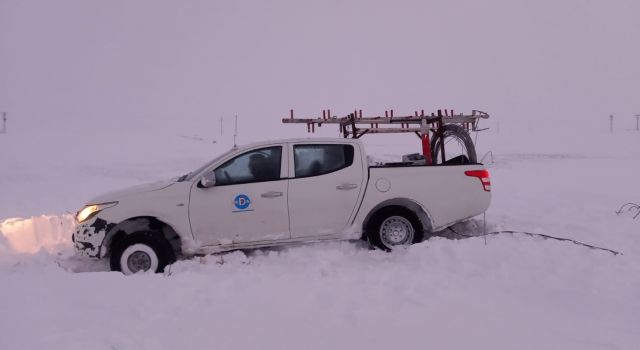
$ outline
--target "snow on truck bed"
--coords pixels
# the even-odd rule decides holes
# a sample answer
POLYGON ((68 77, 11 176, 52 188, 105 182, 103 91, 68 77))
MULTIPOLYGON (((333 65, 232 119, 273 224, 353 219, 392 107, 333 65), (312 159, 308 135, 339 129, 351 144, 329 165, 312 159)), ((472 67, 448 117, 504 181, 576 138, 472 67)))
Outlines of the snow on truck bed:
MULTIPOLYGON (((640 202, 638 173, 640 169, 640 136, 629 132, 605 138, 609 144, 593 150, 585 144, 557 144, 553 148, 527 147, 522 138, 510 143, 507 135, 487 135, 483 150, 493 150, 494 162, 488 164, 492 175, 493 203, 487 215, 488 231, 513 229, 565 237, 623 252, 617 255, 564 242, 507 234, 468 238, 443 231, 442 236, 390 253, 369 249, 364 242, 338 242, 214 255, 177 262, 164 274, 141 274, 127 277, 107 270, 107 264, 74 256, 70 240, 73 214, 90 196, 118 187, 177 175, 195 167, 223 150, 222 142, 207 145, 179 135, 162 135, 167 142, 148 147, 145 142, 122 139, 122 151, 99 147, 83 150, 80 139, 40 134, 52 147, 27 147, 34 139, 17 133, 0 135, 3 164, 0 177, 0 349, 174 349, 179 348, 262 349, 430 349, 541 349, 635 349, 640 342, 640 218, 634 220, 631 211, 618 216, 613 212, 626 202, 640 202)), ((480 218, 455 226, 457 232, 471 236, 480 233, 480 218)), ((408 152, 372 144, 369 150, 382 159, 408 152)))

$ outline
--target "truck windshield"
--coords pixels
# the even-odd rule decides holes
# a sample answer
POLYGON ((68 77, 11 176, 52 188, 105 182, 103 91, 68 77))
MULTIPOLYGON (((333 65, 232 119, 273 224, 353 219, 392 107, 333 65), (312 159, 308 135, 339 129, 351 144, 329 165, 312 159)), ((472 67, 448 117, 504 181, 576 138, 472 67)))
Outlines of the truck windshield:
POLYGON ((191 180, 197 175, 212 165, 233 152, 237 150, 237 148, 233 148, 223 153, 204 165, 193 171, 179 177, 176 181, 180 182, 185 181, 189 181, 191 180))

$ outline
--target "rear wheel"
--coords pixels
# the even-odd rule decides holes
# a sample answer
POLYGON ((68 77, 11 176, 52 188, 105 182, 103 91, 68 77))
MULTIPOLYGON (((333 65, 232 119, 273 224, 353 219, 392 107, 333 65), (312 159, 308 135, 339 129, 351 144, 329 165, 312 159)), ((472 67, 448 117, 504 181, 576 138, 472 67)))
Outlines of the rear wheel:
POLYGON ((423 227, 415 213, 405 208, 399 207, 390 207, 380 210, 371 220, 367 227, 366 232, 369 242, 378 248, 387 251, 391 251, 396 247, 421 242, 423 238, 423 227))
POLYGON ((175 261, 175 255, 171 246, 161 233, 143 232, 136 232, 125 236, 113 244, 111 254, 110 264, 113 271, 120 271, 127 275, 136 273, 140 271, 145 271, 162 272, 167 265, 175 261))

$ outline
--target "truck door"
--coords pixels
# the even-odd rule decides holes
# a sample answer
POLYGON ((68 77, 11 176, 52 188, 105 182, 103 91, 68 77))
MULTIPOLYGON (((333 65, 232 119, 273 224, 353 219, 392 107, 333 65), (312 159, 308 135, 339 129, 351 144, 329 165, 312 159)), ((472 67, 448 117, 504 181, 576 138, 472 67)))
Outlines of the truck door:
POLYGON ((283 239, 290 239, 287 202, 287 183, 288 161, 287 152, 283 151, 284 145, 279 145, 250 150, 227 161, 215 169, 215 186, 208 188, 197 187, 199 180, 192 186, 189 208, 189 214, 192 230, 196 238, 205 245, 213 245, 283 239))
POLYGON ((300 143, 290 145, 290 160, 294 165, 290 171, 289 190, 288 197, 289 201, 290 227, 292 238, 321 236, 341 233, 346 229, 364 188, 365 180, 360 150, 358 144, 322 143, 300 143))

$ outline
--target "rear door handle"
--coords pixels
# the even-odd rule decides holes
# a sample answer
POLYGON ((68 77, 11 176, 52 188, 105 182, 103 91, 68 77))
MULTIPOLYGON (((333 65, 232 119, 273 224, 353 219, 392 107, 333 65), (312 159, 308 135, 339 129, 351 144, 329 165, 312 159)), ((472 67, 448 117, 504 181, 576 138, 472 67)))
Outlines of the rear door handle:
POLYGON ((336 189, 341 190, 350 190, 355 189, 359 186, 357 184, 353 184, 349 183, 350 184, 343 184, 336 187, 336 189))
POLYGON ((275 191, 271 191, 261 194, 261 197, 266 198, 274 198, 283 196, 283 192, 275 191))

